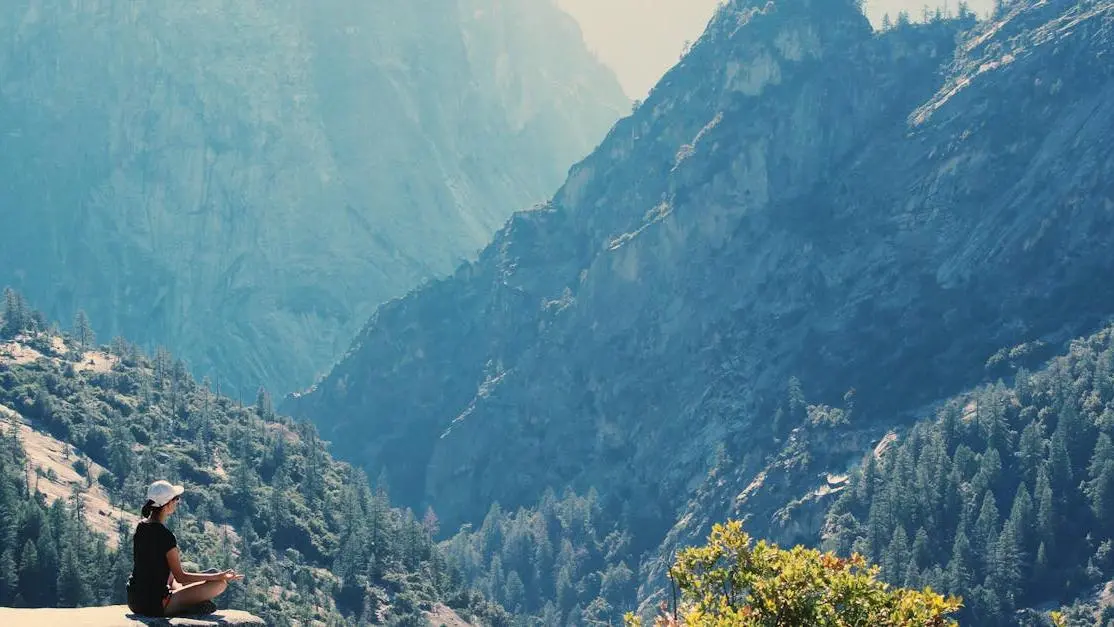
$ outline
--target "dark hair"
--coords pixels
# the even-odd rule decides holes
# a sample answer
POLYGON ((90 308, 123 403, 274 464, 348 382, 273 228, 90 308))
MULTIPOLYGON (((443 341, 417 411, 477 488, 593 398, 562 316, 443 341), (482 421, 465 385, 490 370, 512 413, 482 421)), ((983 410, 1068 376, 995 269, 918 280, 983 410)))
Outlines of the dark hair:
POLYGON ((161 507, 156 507, 154 501, 149 499, 143 506, 141 510, 141 514, 142 518, 150 518, 153 513, 161 509, 161 507))
POLYGON ((170 503, 179 500, 180 496, 176 496, 162 506, 156 506, 153 500, 148 499, 141 509, 141 518, 150 518, 152 514, 159 512, 164 507, 170 503))

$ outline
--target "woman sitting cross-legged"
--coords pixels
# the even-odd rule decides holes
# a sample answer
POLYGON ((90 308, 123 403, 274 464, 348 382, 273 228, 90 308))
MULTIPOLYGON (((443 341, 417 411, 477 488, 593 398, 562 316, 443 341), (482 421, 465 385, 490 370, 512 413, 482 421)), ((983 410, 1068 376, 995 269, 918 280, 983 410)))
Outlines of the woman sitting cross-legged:
POLYGON ((211 601, 226 590, 229 581, 239 580, 244 577, 232 570, 192 573, 183 571, 175 536, 164 524, 176 510, 184 488, 161 480, 150 484, 147 493, 147 501, 142 510, 143 519, 138 523, 133 540, 134 566, 127 584, 128 606, 134 613, 149 616, 169 616, 185 613, 211 613, 217 609, 211 601))

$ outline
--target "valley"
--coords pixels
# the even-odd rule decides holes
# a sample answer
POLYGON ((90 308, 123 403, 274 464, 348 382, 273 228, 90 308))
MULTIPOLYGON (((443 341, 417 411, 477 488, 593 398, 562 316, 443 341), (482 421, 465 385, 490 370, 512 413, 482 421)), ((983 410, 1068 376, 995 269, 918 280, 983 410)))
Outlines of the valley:
POLYGON ((151 351, 163 345, 183 357, 198 377, 208 376, 227 393, 251 398, 261 385, 280 395, 307 387, 331 366, 375 307, 472 258, 509 215, 543 200, 630 105, 613 74, 588 54, 574 21, 546 0, 501 3, 490 0, 417 1, 400 3, 282 0, 264 4, 222 0, 174 4, 9 1, 0 19, 0 169, 4 170, 0 214, 0 285, 21 290, 52 319, 68 323, 82 306, 101 338, 126 337, 151 351))
MULTIPOLYGON (((623 551, 587 570, 602 573, 622 562, 640 581, 637 599, 650 609, 667 589, 663 574, 676 548, 696 542, 727 515, 746 518, 749 532, 784 543, 819 544, 827 513, 866 454, 877 447, 880 459, 936 407, 1005 373, 986 364, 1002 348, 1035 346, 1024 365, 1033 370, 1077 338, 1099 331, 1112 312, 1111 122, 1111 3, 1011 3, 986 22, 969 15, 874 31, 854 3, 787 0, 773 3, 732 2, 722 7, 704 35, 630 116, 620 121, 542 209, 514 215, 480 256, 448 277, 378 309, 343 360, 311 391, 288 398, 283 410, 316 423, 341 457, 360 461, 372 476, 383 476, 412 508, 433 507, 445 528, 495 523, 490 503, 499 503, 507 523, 518 508, 539 512, 548 490, 592 499, 596 534, 629 534, 623 551)), ((467 562, 482 582, 497 582, 511 560, 525 583, 532 566, 493 550, 467 562)), ((583 611, 600 587, 593 583, 585 596, 566 596, 558 612, 583 611)), ((596 541, 580 535, 590 556, 596 541)), ((1013 621, 1005 609, 992 620, 1013 621)))
MULTIPOLYGON (((314 116, 237 129, 200 123, 231 154, 289 154, 291 137, 320 138, 329 168, 255 166, 233 158, 221 190, 263 190, 261 204, 212 204, 216 214, 149 211, 189 196, 165 175, 112 174, 81 215, 58 209, 47 222, 19 218, 11 259, 45 259, 40 267, 0 265, 30 296, 7 292, 0 333, 0 510, 17 523, 0 528, 0 606, 119 603, 136 495, 155 477, 173 477, 189 486, 178 537, 201 562, 231 563, 254 574, 225 602, 279 624, 475 625, 537 627, 650 623, 663 611, 700 619, 699 599, 673 609, 679 582, 687 594, 707 583, 678 567, 716 553, 700 545, 755 540, 758 554, 825 577, 874 563, 893 594, 927 589, 962 598, 961 608, 926 591, 906 598, 966 625, 1107 627, 1114 618, 1114 253, 1114 0, 1000 2, 984 20, 967 10, 874 28, 855 0, 730 0, 648 96, 608 128, 612 83, 569 30, 566 55, 531 46, 551 17, 551 3, 504 4, 471 0, 446 13, 383 8, 363 25, 382 36, 317 47, 339 33, 330 15, 244 15, 285 35, 278 50, 315 85, 314 116), (147 253, 120 253, 123 271, 105 284, 61 269, 102 267, 70 242, 110 223, 108 207, 133 230, 111 225, 147 253), (124 332, 123 315, 192 327, 180 334, 139 326, 140 343, 169 336, 185 353, 93 338, 85 312, 124 332), (390 125, 390 166, 364 181, 365 125, 390 125), (160 275, 162 249, 221 259, 160 275), (400 100, 368 115, 357 74, 400 100), (380 192, 405 202, 385 213, 354 202, 380 192), (398 174, 417 161, 435 170, 424 188, 398 174), (341 57, 355 49, 378 65, 350 75, 341 57), (83 578, 76 566, 80 554, 111 578, 83 578), (308 389, 272 397, 269 389, 293 391, 309 372, 326 372, 308 389), (348 216, 294 210, 309 200, 348 216), (473 102, 445 112, 447 90, 473 102), (377 271, 395 282, 383 292, 369 288, 377 271), (436 49, 445 66, 413 61, 436 49), (249 141, 264 126, 278 143, 249 141), (265 206, 266 215, 228 209, 265 206), (267 380, 264 387, 221 382, 267 380)), ((31 157, 4 179, 20 199, 43 165, 31 157)), ((76 178, 86 170, 64 162, 58 170, 76 178)), ((0 17, 0 30, 34 28, 0 17)))

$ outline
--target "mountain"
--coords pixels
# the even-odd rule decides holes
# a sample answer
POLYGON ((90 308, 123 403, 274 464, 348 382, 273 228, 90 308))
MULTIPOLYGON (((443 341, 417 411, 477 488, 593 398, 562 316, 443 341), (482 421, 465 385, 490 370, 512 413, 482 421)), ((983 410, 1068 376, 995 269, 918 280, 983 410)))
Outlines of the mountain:
POLYGON ((1014 2, 983 24, 969 16, 873 32, 853 1, 728 2, 701 39, 631 116, 620 121, 544 207, 514 215, 478 259, 446 278, 379 308, 344 359, 313 390, 286 402, 291 413, 314 419, 340 455, 384 476, 409 505, 431 504, 447 528, 481 519, 494 500, 509 509, 536 503, 546 488, 595 489, 610 518, 633 531, 633 555, 647 551, 646 580, 657 581, 670 547, 700 539, 719 513, 745 513, 755 534, 816 543, 826 505, 809 509, 807 495, 841 486, 846 472, 895 425, 911 423, 923 409, 982 382, 987 359, 1001 348, 1037 342, 1053 347, 1097 329, 1114 310, 1114 187, 1114 70, 1113 2, 1014 2), (793 430, 804 423, 826 433, 830 447, 794 445, 793 430), (815 450, 826 451, 823 469, 808 464, 815 450), (733 479, 709 491, 729 471, 733 479))
POLYGON ((731 456, 759 460, 771 453, 771 417, 792 376, 802 381, 811 398, 838 405, 852 388, 856 421, 885 421, 979 382, 987 357, 999 348, 1037 339, 1064 340, 1094 329, 1114 308, 1110 236, 1114 221, 1110 134, 1114 116, 1109 2, 1017 3, 996 21, 975 25, 970 17, 874 33, 853 2, 786 0, 774 4, 734 2, 722 8, 702 38, 633 115, 618 122, 598 150, 576 166, 549 205, 515 215, 478 258, 447 278, 379 308, 343 361, 311 392, 288 401, 291 412, 314 419, 342 457, 362 463, 415 503, 431 503, 448 526, 479 519, 493 500, 509 507, 534 501, 547 486, 593 487, 649 535, 673 524, 678 496, 690 494, 711 466, 717 445, 736 433, 752 444, 731 456))
POLYGON ((265 392, 250 406, 216 394, 190 376, 183 362, 162 351, 149 357, 123 339, 106 351, 82 346, 79 339, 33 331, 31 321, 42 316, 9 291, 0 332, 0 562, 0 607, 63 607, 122 604, 132 564, 131 539, 147 483, 161 477, 186 485, 181 507, 168 523, 178 538, 183 558, 198 568, 235 568, 247 576, 218 599, 220 606, 253 612, 271 625, 340 624, 428 624, 432 619, 462 626, 464 616, 488 625, 507 625, 506 613, 463 585, 432 542, 437 520, 392 507, 383 486, 371 486, 362 471, 334 460, 313 427, 276 414, 265 392))
POLYGON ((587 53, 575 22, 547 0, 368 3, 346 0, 251 3, 229 0, 166 4, 13 0, 0 17, 0 65, 6 69, 0 85, 0 283, 19 288, 52 319, 70 320, 81 302, 102 338, 122 334, 146 346, 165 345, 227 389, 253 395, 261 383, 276 391, 300 390, 328 368, 379 303, 406 292, 428 277, 446 273, 483 246, 511 212, 543 200, 563 179, 570 164, 584 156, 629 105, 613 75, 587 53))

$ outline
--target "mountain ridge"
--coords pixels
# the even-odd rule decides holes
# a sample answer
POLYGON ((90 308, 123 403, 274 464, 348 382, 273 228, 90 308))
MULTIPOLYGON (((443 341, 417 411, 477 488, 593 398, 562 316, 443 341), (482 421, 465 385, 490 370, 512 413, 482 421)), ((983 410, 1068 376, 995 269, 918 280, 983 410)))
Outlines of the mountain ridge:
POLYGON ((1111 165, 1109 150, 1088 127, 1110 120, 1110 68, 1101 64, 1110 2, 1022 3, 965 41, 975 57, 955 59, 956 37, 976 24, 945 20, 874 35, 854 4, 799 1, 727 4, 699 42, 632 116, 620 121, 593 155, 578 163, 549 206, 513 217, 479 259, 447 279, 380 309, 349 353, 313 392, 289 401, 291 412, 317 421, 347 459, 356 459, 434 506, 449 525, 481 517, 480 503, 528 504, 546 485, 596 489, 639 528, 654 529, 674 516, 665 494, 688 492, 710 463, 712 444, 754 420, 793 374, 822 398, 837 398, 853 387, 859 414, 878 416, 946 396, 981 378, 983 360, 1000 347, 1048 336, 1075 337, 1095 329, 1111 306, 1108 247, 1097 234, 1110 229, 1111 203, 1101 184, 1111 165), (966 85, 917 122, 915 112, 964 80, 966 85), (1055 54, 1060 82, 1046 79, 1046 56, 1055 54), (1014 61, 985 67, 984 55, 1008 53, 1014 61), (1040 55, 1020 48, 1031 39, 1040 55))
POLYGON ((14 68, 0 85, 6 211, 0 213, 0 230, 8 234, 0 281, 23 291, 54 319, 70 320, 81 302, 101 336, 123 335, 149 346, 169 345, 196 370, 250 396, 262 384, 280 394, 303 387, 334 360, 375 306, 472 256, 511 212, 541 200, 628 105, 613 76, 584 49, 575 22, 547 2, 496 3, 489 0, 457 0, 450 8, 423 1, 390 6, 338 0, 323 5, 297 0, 258 5, 216 0, 171 7, 20 0, 0 21, 0 30, 13 44, 0 53, 0 62, 14 68))

